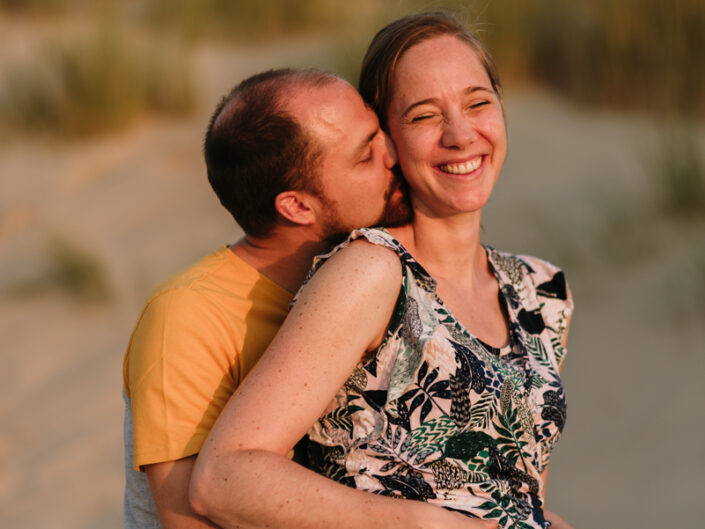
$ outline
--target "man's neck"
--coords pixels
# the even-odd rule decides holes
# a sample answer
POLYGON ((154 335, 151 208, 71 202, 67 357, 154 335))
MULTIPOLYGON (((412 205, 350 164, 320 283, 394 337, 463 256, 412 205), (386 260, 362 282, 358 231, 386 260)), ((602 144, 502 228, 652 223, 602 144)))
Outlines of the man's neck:
POLYGON ((311 266, 313 257, 329 249, 328 243, 315 240, 296 240, 282 236, 277 236, 258 238, 246 236, 234 244, 230 248, 237 256, 283 288, 292 293, 296 292, 305 278, 311 266))

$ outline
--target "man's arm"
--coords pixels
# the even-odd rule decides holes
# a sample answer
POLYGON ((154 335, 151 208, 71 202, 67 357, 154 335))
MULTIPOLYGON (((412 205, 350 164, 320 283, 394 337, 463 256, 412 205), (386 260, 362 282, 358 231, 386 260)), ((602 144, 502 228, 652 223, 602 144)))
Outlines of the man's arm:
POLYGON ((192 456, 178 460, 148 465, 145 470, 161 524, 164 529, 200 529, 217 527, 207 519, 195 513, 191 507, 188 497, 188 489, 192 471, 197 456, 192 456))
POLYGON ((205 442, 194 467, 190 496, 194 510, 226 528, 283 527, 300 529, 419 528, 469 529, 473 527, 493 527, 497 524, 477 521, 423 502, 395 499, 352 489, 300 466, 284 457, 288 451, 318 418, 351 373, 365 351, 381 341, 394 308, 401 282, 401 272, 398 257, 390 251, 364 243, 353 244, 330 259, 309 282, 270 347, 227 404, 205 442))
POLYGON ((133 449, 126 452, 130 466, 144 468, 149 488, 141 493, 150 495, 155 502, 145 501, 150 512, 144 513, 130 502, 125 506, 138 520, 158 516, 163 527, 212 527, 208 521, 194 513, 188 502, 188 486, 194 461, 207 432, 234 389, 235 379, 228 369, 235 347, 217 323, 222 317, 197 291, 181 288, 169 288, 150 299, 139 319, 129 343, 125 364, 125 385, 130 398, 129 412, 134 426, 132 441, 133 449))

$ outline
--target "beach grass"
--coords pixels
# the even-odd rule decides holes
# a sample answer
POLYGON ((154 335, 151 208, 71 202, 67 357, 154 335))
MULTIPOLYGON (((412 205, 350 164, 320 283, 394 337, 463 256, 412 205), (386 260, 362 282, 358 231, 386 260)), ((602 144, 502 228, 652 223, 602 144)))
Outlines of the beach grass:
POLYGON ((185 47, 216 40, 234 45, 255 43, 310 34, 321 36, 333 49, 335 71, 355 84, 364 52, 375 31, 397 17, 424 10, 448 10, 473 28, 493 52, 505 84, 513 89, 525 83, 546 88, 565 98, 586 104, 657 114, 705 118, 705 3, 700 0, 571 0, 398 0, 391 2, 360 0, 351 5, 333 0, 237 0, 157 0, 131 1, 103 0, 89 4, 80 0, 50 0, 48 11, 39 10, 40 0, 0 0, 0 13, 64 17, 80 13, 83 18, 94 16, 97 25, 107 18, 124 32, 100 30, 91 41, 78 44, 50 43, 51 50, 36 61, 18 66, 3 75, 5 88, 0 118, 10 126, 24 126, 78 136, 119 129, 147 112, 184 113, 193 107, 196 96, 192 75, 185 60, 185 47), (155 45, 136 51, 130 41, 135 32, 150 35, 154 42, 166 40, 187 43, 176 51, 155 45))
MULTIPOLYGON (((587 104, 660 113, 674 113, 705 118, 705 30, 705 4, 700 0, 675 0, 667 2, 660 0, 575 0, 568 2, 561 0, 456 0, 446 1, 408 0, 385 5, 373 20, 379 26, 399 16, 419 11, 442 9, 456 14, 460 20, 472 27, 493 53, 502 76, 512 84, 531 83, 551 89, 560 95, 587 104)), ((344 58, 341 69, 346 72, 353 70, 344 58)))
POLYGON ((80 304, 88 303, 92 304, 103 303, 111 299, 112 291, 104 264, 98 257, 67 236, 53 234, 47 240, 45 250, 44 265, 41 271, 33 277, 29 277, 15 283, 7 289, 7 294, 15 298, 24 298, 44 295, 48 293, 59 293, 80 304))
POLYGON ((646 164, 655 192, 653 199, 655 208, 673 217, 684 219, 696 217, 705 219, 705 154, 700 147, 694 127, 684 124, 680 124, 669 128, 664 132, 658 148, 646 157, 646 164))
POLYGON ((255 41, 321 30, 340 23, 335 13, 345 9, 344 4, 327 0, 269 0, 265 2, 258 0, 239 0, 235 2, 228 0, 153 0, 144 4, 140 17, 155 28, 172 30, 190 39, 210 39, 217 38, 232 41, 255 41))
POLYGON ((71 137, 78 137, 122 129, 142 115, 149 112, 180 115, 188 113, 194 109, 196 101, 196 90, 185 54, 165 46, 156 45, 141 49, 119 32, 106 29, 86 38, 70 42, 46 43, 42 52, 37 53, 35 60, 10 67, 0 87, 0 114, 6 127, 36 131, 71 137))

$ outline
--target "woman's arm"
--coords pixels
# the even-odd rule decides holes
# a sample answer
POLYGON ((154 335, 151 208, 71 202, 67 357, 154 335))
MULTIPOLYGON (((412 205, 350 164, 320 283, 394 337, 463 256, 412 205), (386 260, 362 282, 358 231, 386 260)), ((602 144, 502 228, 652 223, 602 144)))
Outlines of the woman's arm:
POLYGON ((390 250, 361 241, 351 245, 331 258, 306 285, 292 311, 267 351, 227 404, 202 448, 195 466, 191 483, 191 501, 194 509, 224 527, 358 528, 429 527, 493 527, 425 503, 392 499, 352 489, 302 467, 286 458, 286 454, 318 418, 367 350, 371 350, 381 342, 392 314, 401 284, 401 269, 398 257, 390 250))
POLYGON ((204 476, 198 468, 192 481, 192 503, 195 510, 224 528, 252 529, 271 528, 306 529, 489 529, 498 527, 496 522, 476 520, 424 502, 391 498, 350 488, 305 468, 280 455, 265 451, 237 451, 213 456, 214 460, 204 472, 210 472, 209 476, 204 476))

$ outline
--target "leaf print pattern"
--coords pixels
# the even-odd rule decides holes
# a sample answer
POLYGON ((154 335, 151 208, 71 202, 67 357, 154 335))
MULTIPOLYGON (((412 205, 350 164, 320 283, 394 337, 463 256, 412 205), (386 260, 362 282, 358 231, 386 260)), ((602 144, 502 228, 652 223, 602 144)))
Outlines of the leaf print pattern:
POLYGON ((558 371, 566 349, 562 346, 572 308, 572 300, 562 272, 551 265, 532 257, 514 256, 485 247, 507 310, 511 344, 500 350, 491 347, 470 334, 436 295, 436 282, 388 232, 380 229, 355 230, 348 240, 328 254, 315 259, 313 272, 331 255, 359 237, 395 250, 404 270, 400 295, 382 346, 361 361, 309 434, 308 466, 342 483, 379 494, 427 501, 480 518, 498 520, 500 527, 532 529, 549 527, 543 516, 542 473, 566 420, 565 398, 558 371))
POLYGON ((438 489, 455 489, 462 488, 468 479, 467 474, 461 467, 446 460, 438 460, 429 464, 429 466, 433 472, 434 480, 438 489))
POLYGON ((562 431, 566 417, 566 406, 565 399, 556 391, 550 390, 543 394, 545 404, 541 414, 542 418, 555 423, 560 432, 562 431))
POLYGON ((470 426, 475 428, 482 429, 487 428, 496 414, 496 399, 494 394, 490 393, 483 394, 472 408, 470 420, 470 426))

